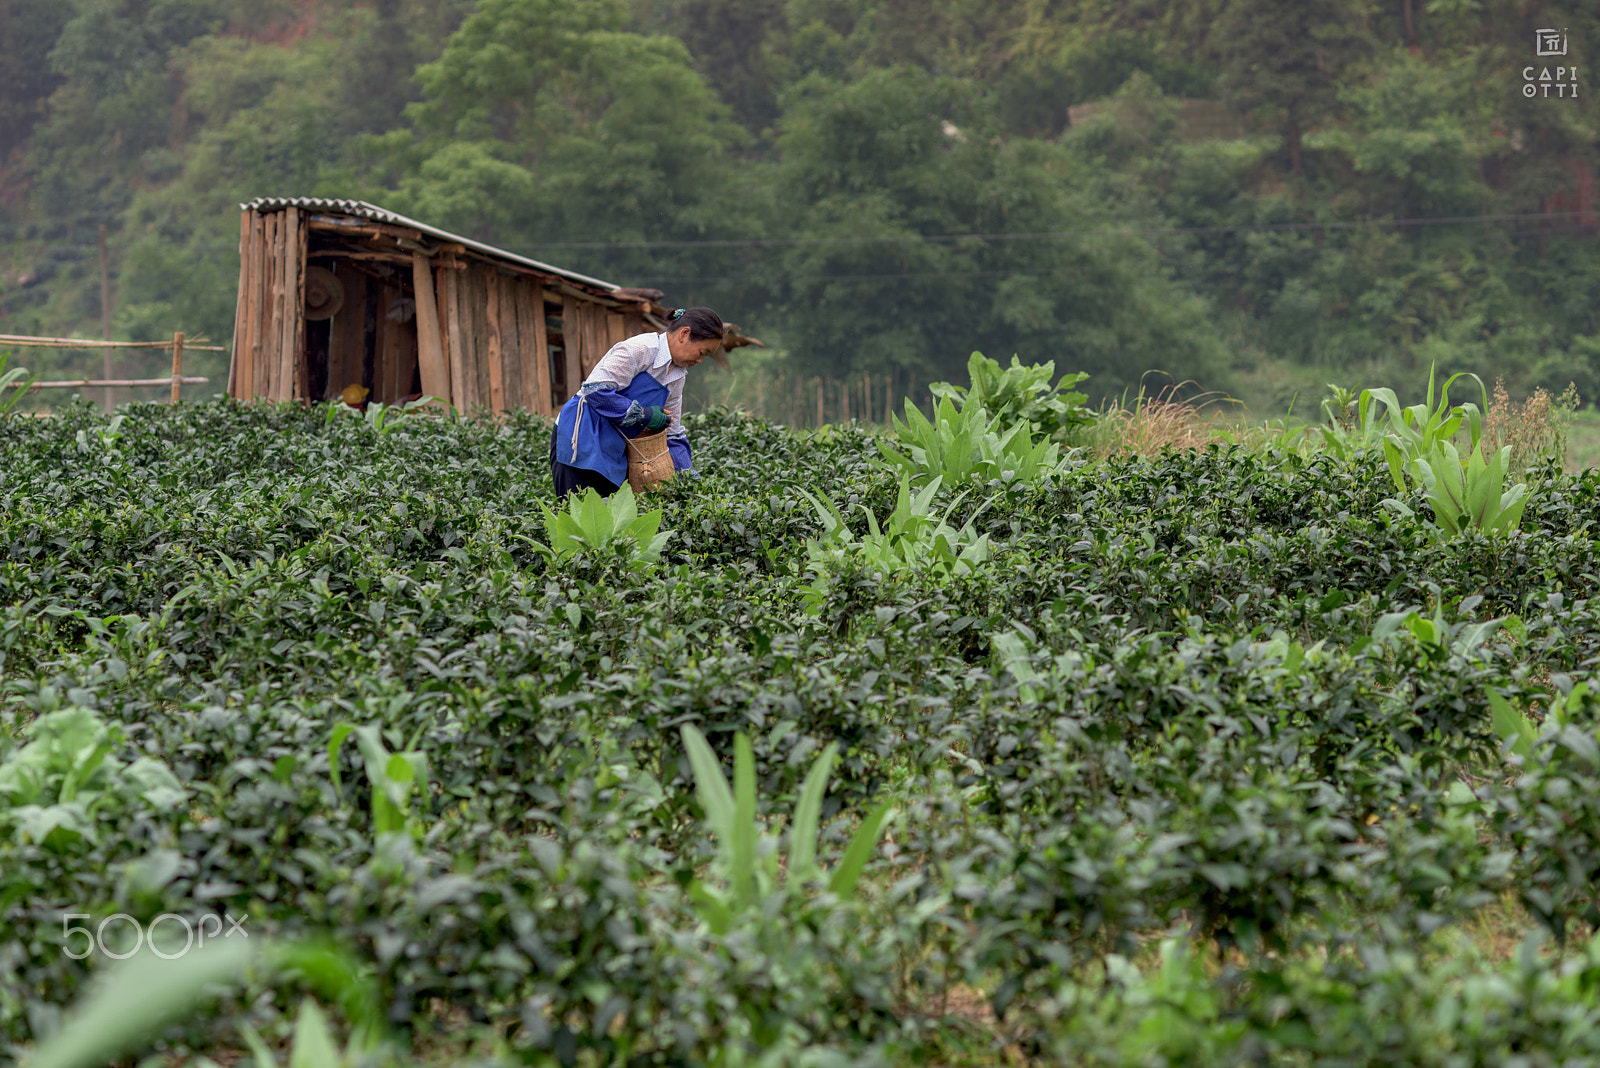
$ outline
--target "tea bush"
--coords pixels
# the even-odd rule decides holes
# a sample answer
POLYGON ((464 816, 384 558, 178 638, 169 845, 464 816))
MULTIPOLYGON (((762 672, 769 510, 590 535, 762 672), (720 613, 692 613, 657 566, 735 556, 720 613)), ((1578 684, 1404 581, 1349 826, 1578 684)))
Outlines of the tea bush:
MULTIPOLYGON (((142 1040, 146 1049, 285 1060, 297 1029, 364 1027, 348 991, 368 991, 391 1059, 546 1064, 867 1063, 1002 1059, 1005 1048, 1077 1063, 1487 1063, 1512 1050, 1527 1063, 1575 1063, 1600 1045, 1593 1005, 1600 777, 1597 705, 1600 473, 1531 467, 1520 526, 1438 538, 1428 504, 1385 509, 1396 488, 1379 450, 1223 445, 1097 460, 1049 455, 1050 477, 990 480, 886 470, 880 440, 859 425, 800 434, 725 410, 688 419, 701 473, 640 498, 557 508, 547 470, 548 425, 528 416, 482 424, 413 411, 378 422, 336 409, 225 404, 0 420, 0 1047, 18 1058, 56 1031, 110 954, 131 951, 132 921, 242 917, 263 946, 337 945, 347 965, 252 971, 142 1040), (741 796, 740 846, 762 874, 727 917, 706 904, 730 890, 728 827, 699 801, 686 735, 701 738, 741 796), (804 838, 824 872, 864 864, 851 888, 780 878, 804 838), (1495 923, 1548 944, 1511 955, 1477 933, 1495 923), (65 953, 120 913, 90 956, 65 953), (888 804, 898 812, 881 837, 863 833, 888 804)), ((1082 429, 1072 397, 995 365, 1012 442, 1082 429)), ((983 398, 960 390, 946 398, 975 427, 983 398)))

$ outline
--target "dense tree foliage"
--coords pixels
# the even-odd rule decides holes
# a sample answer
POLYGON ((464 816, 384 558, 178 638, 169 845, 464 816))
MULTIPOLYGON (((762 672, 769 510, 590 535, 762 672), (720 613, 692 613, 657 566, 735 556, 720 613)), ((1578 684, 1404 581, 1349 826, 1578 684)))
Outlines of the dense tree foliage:
POLYGON ((1575 382, 1587 397, 1600 392, 1594 215, 1595 112, 1587 96, 1523 94, 1528 63, 1583 73, 1600 39, 1600 19, 1585 5, 1326 0, 1290 6, 1256 0, 1112 3, 1101 0, 658 0, 267 0, 13 0, 0 14, 0 332, 93 332, 101 313, 95 235, 108 228, 116 331, 140 338, 180 329, 227 341, 236 279, 235 204, 258 195, 352 195, 624 284, 660 286, 677 301, 709 303, 768 338, 801 373, 888 372, 910 387, 957 373, 971 350, 1014 352, 1092 374, 1092 393, 1118 392, 1152 367, 1217 388, 1261 364, 1385 367, 1396 380, 1433 361, 1508 378, 1516 391, 1575 382), (1564 28, 1567 55, 1536 60, 1534 30, 1564 28))

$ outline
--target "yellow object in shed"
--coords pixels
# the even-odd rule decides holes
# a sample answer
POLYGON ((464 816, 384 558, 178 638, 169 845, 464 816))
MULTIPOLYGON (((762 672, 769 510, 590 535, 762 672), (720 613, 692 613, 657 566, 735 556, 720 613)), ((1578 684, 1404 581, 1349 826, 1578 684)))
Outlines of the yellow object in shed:
POLYGON ((351 383, 342 390, 340 398, 346 405, 356 406, 362 403, 368 395, 370 390, 358 383, 351 383))

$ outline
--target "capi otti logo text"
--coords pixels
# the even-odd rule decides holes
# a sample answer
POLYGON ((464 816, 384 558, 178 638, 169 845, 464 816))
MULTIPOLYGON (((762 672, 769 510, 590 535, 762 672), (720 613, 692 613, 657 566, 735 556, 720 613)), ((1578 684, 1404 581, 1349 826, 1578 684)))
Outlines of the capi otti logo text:
POLYGON ((1578 97, 1578 67, 1561 62, 1550 65, 1549 59, 1565 60, 1568 48, 1567 33, 1565 29, 1540 28, 1535 31, 1535 56, 1545 59, 1544 63, 1527 65, 1523 69, 1522 95, 1527 98, 1541 97, 1574 98, 1578 97))

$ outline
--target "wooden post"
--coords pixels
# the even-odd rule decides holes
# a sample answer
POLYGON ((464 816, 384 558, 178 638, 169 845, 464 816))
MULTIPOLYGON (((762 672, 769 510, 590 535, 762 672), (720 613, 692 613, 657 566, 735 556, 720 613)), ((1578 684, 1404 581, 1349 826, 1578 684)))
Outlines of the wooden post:
POLYGON ((563 297, 562 321, 565 388, 568 397, 576 394, 584 380, 583 359, 581 351, 583 342, 579 303, 569 295, 563 297))
MULTIPOLYGON (((98 229, 98 241, 101 293, 101 307, 103 340, 111 341, 111 316, 109 271, 105 224, 101 224, 98 229)), ((107 348, 103 351, 102 370, 104 379, 108 380, 112 379, 112 362, 111 349, 107 348)), ((112 388, 107 386, 104 399, 106 411, 110 413, 113 408, 112 388)))
POLYGON ((182 369, 184 334, 180 331, 174 334, 172 346, 172 378, 170 396, 170 402, 173 406, 178 404, 182 369))
POLYGON ((309 400, 309 368, 306 352, 306 321, 304 315, 305 278, 308 248, 308 221, 304 212, 289 207, 284 213, 290 217, 291 236, 286 245, 286 255, 293 260, 287 297, 286 327, 288 331, 286 358, 290 361, 285 370, 285 400, 309 400))
POLYGON ((466 383, 472 372, 465 343, 471 332, 463 329, 464 302, 462 298, 462 271, 451 270, 444 272, 447 288, 446 327, 450 349, 449 364, 451 383, 451 405, 463 416, 470 414, 470 398, 467 392, 466 383))
POLYGON ((504 339, 500 319, 500 285, 498 273, 490 267, 483 272, 486 308, 486 353, 488 368, 488 406, 495 415, 505 411, 504 339))
POLYGON ((436 317, 439 329, 440 349, 445 386, 443 392, 437 395, 449 406, 455 406, 452 390, 454 361, 458 356, 454 347, 456 343, 450 336, 450 321, 449 278, 454 275, 456 268, 441 268, 433 272, 436 301, 436 317))
POLYGON ((261 384, 260 396, 270 403, 280 399, 278 394, 282 363, 280 352, 283 341, 283 323, 287 298, 284 289, 284 273, 286 266, 282 243, 285 212, 273 212, 265 215, 266 259, 267 264, 265 330, 263 335, 259 377, 261 384))
POLYGON ((237 396, 236 389, 239 379, 245 333, 244 324, 247 306, 248 269, 249 264, 248 247, 250 213, 242 213, 241 218, 239 250, 240 256, 240 277, 236 301, 235 318, 226 394, 231 397, 237 396))
POLYGON ((268 244, 265 218, 260 213, 250 212, 251 279, 247 312, 248 375, 241 369, 241 398, 259 400, 264 396, 265 382, 265 331, 271 305, 268 244))
POLYGON ((416 320, 422 393, 448 401, 450 396, 448 372, 443 350, 433 275, 428 258, 419 252, 413 252, 412 259, 413 284, 416 308, 416 320))
POLYGON ((531 390, 529 410, 544 415, 555 415, 560 407, 553 404, 551 364, 546 319, 546 294, 544 289, 519 283, 519 290, 523 295, 527 318, 524 333, 532 340, 523 342, 525 346, 531 346, 533 367, 524 367, 525 389, 531 390))
POLYGON ((824 390, 822 378, 820 376, 815 379, 816 385, 816 426, 820 429, 824 420, 824 390))

